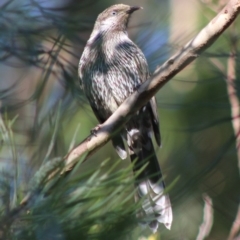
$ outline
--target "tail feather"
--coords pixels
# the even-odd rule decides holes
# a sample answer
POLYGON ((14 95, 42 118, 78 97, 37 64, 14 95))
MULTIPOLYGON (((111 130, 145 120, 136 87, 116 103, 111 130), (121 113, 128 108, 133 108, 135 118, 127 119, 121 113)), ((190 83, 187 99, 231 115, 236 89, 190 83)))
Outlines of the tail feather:
POLYGON ((156 231, 158 227, 158 223, 162 223, 169 229, 171 228, 172 218, 172 210, 170 200, 168 194, 164 193, 165 185, 162 176, 161 170, 156 156, 151 138, 147 135, 144 140, 144 144, 141 148, 136 151, 132 151, 130 155, 132 161, 136 161, 135 163, 134 172, 140 169, 147 163, 146 168, 136 177, 136 181, 135 185, 137 190, 135 198, 137 201, 143 198, 145 198, 142 203, 142 214, 146 216, 147 221, 144 223, 149 225, 153 232, 157 232, 156 231))

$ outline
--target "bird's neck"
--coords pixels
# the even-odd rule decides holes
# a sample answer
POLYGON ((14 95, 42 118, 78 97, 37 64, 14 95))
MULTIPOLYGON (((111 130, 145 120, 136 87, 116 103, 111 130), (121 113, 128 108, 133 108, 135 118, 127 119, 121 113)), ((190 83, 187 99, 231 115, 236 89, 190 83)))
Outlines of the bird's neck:
POLYGON ((89 50, 90 50, 92 55, 97 55, 101 57, 104 56, 105 59, 106 57, 106 60, 111 61, 112 57, 116 55, 116 49, 123 44, 127 42, 132 42, 129 38, 127 32, 119 31, 105 32, 97 31, 93 31, 87 43, 88 49, 89 50))
POLYGON ((88 41, 88 45, 92 45, 90 46, 92 47, 96 46, 97 47, 100 45, 107 48, 111 46, 111 42, 119 42, 129 40, 127 31, 116 31, 118 30, 110 31, 105 31, 93 30, 93 31, 88 41))

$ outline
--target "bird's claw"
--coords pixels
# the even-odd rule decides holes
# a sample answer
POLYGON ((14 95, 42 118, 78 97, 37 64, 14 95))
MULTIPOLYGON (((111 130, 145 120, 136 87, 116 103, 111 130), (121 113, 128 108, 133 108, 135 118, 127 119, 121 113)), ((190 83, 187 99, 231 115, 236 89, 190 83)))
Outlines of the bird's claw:
POLYGON ((100 123, 99 125, 98 125, 92 129, 91 130, 91 134, 95 136, 97 136, 97 132, 101 127, 100 123))

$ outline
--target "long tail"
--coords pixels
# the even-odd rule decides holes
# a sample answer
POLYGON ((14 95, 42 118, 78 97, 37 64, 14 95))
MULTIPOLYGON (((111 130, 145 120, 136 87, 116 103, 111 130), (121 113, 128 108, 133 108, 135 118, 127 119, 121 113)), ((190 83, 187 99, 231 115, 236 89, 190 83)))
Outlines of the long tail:
POLYGON ((152 141, 150 137, 145 135, 144 139, 144 143, 138 151, 137 153, 130 150, 130 156, 132 161, 136 160, 135 164, 134 173, 147 163, 146 167, 142 173, 136 177, 136 181, 135 185, 137 189, 137 192, 135 197, 137 201, 144 197, 145 197, 142 206, 142 214, 146 216, 146 219, 149 219, 147 223, 154 233, 157 231, 158 225, 159 223, 163 223, 169 230, 171 228, 172 220, 172 210, 170 200, 168 194, 164 193, 165 185, 163 181, 161 171, 156 154, 155 153, 152 141))

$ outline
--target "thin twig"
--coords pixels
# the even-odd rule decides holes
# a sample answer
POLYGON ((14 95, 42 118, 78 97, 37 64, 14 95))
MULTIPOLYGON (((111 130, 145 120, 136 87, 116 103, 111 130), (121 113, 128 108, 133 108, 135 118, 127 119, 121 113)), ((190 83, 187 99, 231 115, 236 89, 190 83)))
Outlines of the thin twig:
POLYGON ((232 227, 230 231, 230 233, 228 237, 228 240, 233 240, 237 239, 238 234, 240 229, 240 205, 238 208, 238 211, 235 219, 233 223, 232 227))
MULTIPOLYGON (((236 63, 237 45, 237 41, 238 37, 235 36, 235 32, 234 25, 231 29, 231 52, 230 56, 228 60, 227 69, 227 87, 229 100, 231 107, 232 124, 234 132, 236 139, 236 147, 237 151, 238 163, 239 173, 240 171, 240 115, 239 100, 237 95, 236 82, 236 63)), ((235 221, 234 221, 227 240, 231 240, 236 239, 240 229, 240 205, 239 205, 237 214, 236 215, 235 221)))
POLYGON ((204 194, 203 197, 205 203, 203 213, 203 221, 199 228, 199 232, 197 237, 196 240, 202 240, 206 238, 209 234, 211 230, 213 223, 213 213, 212 200, 208 195, 204 194))

